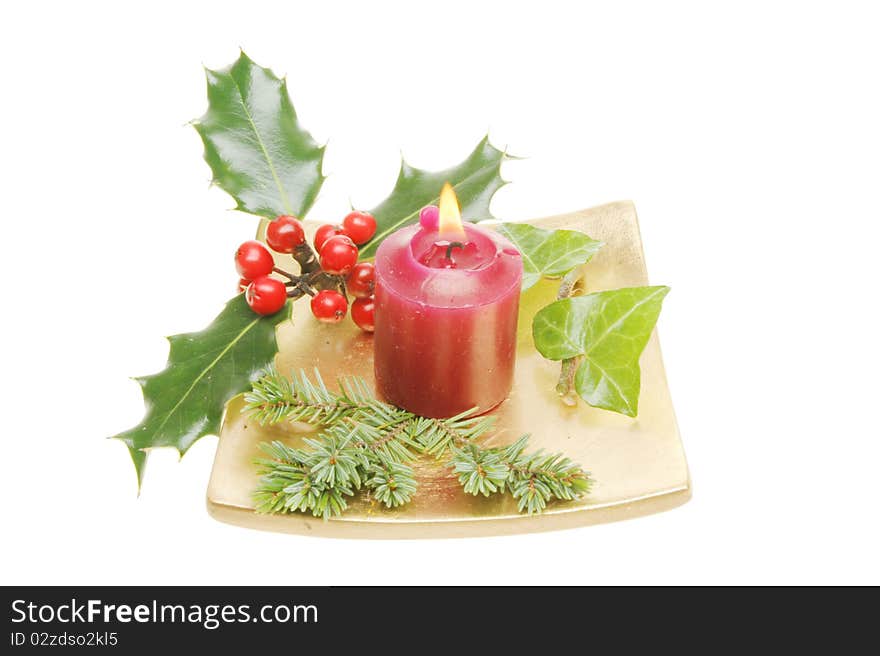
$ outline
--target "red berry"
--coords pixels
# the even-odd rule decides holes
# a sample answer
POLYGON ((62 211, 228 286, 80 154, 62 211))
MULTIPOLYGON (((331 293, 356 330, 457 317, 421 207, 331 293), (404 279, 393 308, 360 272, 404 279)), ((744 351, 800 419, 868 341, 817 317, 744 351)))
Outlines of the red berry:
POLYGON ((322 290, 315 295, 311 300, 311 309, 314 316, 320 321, 327 323, 338 323, 343 319, 346 313, 348 304, 347 299, 340 292, 333 290, 322 290))
POLYGON ((255 313, 262 315, 272 315, 283 308, 287 300, 287 294, 285 286, 280 280, 266 276, 261 276, 252 281, 248 286, 245 293, 246 302, 255 313))
POLYGON ((296 218, 286 215, 282 215, 270 222, 267 228, 266 237, 269 247, 280 253, 292 253, 294 249, 305 241, 304 229, 301 223, 296 218))
POLYGON ((374 272, 374 266, 372 262, 360 262, 353 267, 347 279, 347 290, 353 296, 359 298, 365 298, 373 295, 375 279, 374 272))
POLYGON ((325 242, 331 237, 344 234, 342 228, 339 226, 326 224, 319 227, 315 233, 314 244, 316 251, 320 252, 325 242))
POLYGON ((236 253, 235 258, 236 269, 241 277, 251 280, 270 274, 274 267, 274 261, 270 251, 259 241, 251 240, 241 244, 236 253))
POLYGON ((251 281, 245 278, 240 278, 238 285, 238 291, 239 293, 245 291, 251 281))
POLYGON ((373 332, 374 328, 374 300, 372 296, 367 298, 358 298, 353 302, 351 310, 351 315, 354 322, 365 332, 373 332))
POLYGON ((344 218, 342 225, 343 231, 347 235, 358 245, 364 244, 374 236, 377 226, 375 218, 370 213, 361 211, 353 211, 344 218))
POLYGON ((326 272, 335 275, 340 275, 345 276, 350 272, 357 262, 358 256, 358 248, 350 238, 344 235, 337 235, 327 240, 323 245, 320 251, 320 260, 321 268, 326 272))

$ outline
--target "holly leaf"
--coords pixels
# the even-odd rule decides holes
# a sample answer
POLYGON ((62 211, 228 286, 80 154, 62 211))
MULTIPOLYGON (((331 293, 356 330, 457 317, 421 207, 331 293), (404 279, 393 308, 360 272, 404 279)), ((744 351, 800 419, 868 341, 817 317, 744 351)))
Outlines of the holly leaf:
POLYGON ((204 144, 204 157, 213 172, 213 181, 236 200, 236 209, 269 218, 286 213, 302 218, 313 204, 323 183, 322 165, 324 150, 300 125, 287 91, 286 80, 277 78, 271 70, 258 66, 242 51, 237 61, 222 70, 206 70, 209 107, 205 114, 193 123, 204 144))
POLYGON ((547 359, 558 360, 580 357, 581 363, 575 377, 575 386, 580 396, 591 406, 621 413, 633 417, 637 416, 640 387, 639 358, 645 347, 661 311, 662 301, 670 290, 664 286, 626 288, 595 293, 555 301, 537 313, 533 322, 533 336, 537 350, 547 359))
POLYGON ((546 230, 524 223, 502 223, 495 228, 513 243, 522 254, 524 271, 522 281, 522 291, 529 289, 543 276, 552 277, 562 276, 575 268, 584 264, 602 247, 603 242, 592 239, 582 232, 571 230, 546 230))
POLYGON ((242 293, 227 303, 224 309, 207 328, 200 332, 175 335, 168 338, 170 348, 166 369, 156 374, 135 379, 142 388, 147 413, 139 425, 112 437, 124 442, 128 447, 137 472, 139 487, 142 480, 148 449, 156 447, 175 447, 182 456, 194 442, 205 435, 218 433, 225 405, 233 397, 251 388, 252 383, 267 366, 271 365, 278 350, 275 335, 276 325, 290 317, 291 302, 274 315, 264 317, 255 314, 247 305, 242 293))
POLYGON ((500 166, 508 157, 504 152, 493 147, 486 136, 463 162, 446 170, 432 172, 410 166, 406 161, 402 161, 397 181, 390 195, 370 212, 376 218, 377 228, 375 236, 360 249, 361 258, 373 257, 379 244, 389 235, 398 229, 417 222, 420 210, 425 206, 439 202, 439 193, 444 183, 449 182, 453 187, 458 198, 464 220, 479 221, 493 218, 489 208, 490 201, 495 192, 506 183, 500 175, 500 166))

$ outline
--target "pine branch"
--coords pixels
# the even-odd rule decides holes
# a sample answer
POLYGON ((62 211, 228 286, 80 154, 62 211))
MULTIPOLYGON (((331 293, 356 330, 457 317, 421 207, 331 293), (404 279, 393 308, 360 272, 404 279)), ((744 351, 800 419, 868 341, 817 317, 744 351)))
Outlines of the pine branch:
POLYGON ((413 437, 425 453, 439 457, 451 446, 457 446, 472 442, 490 431, 494 426, 495 418, 490 416, 473 417, 473 409, 447 419, 438 419, 419 417, 415 418, 413 428, 413 437))
POLYGON ((589 491, 591 483, 589 476, 580 466, 561 454, 545 454, 540 450, 530 454, 525 453, 529 435, 524 435, 508 447, 486 448, 473 443, 453 450, 451 465, 466 493, 487 496, 507 490, 518 502, 518 510, 529 514, 542 512, 550 500, 573 500, 582 496, 589 491))
POLYGON ((398 507, 407 503, 411 500, 416 491, 417 487, 412 468, 405 464, 381 460, 380 462, 371 464, 368 470, 370 476, 365 483, 365 487, 371 490, 372 496, 390 508, 398 507))
POLYGON ((305 463, 309 468, 309 473, 317 483, 331 488, 337 486, 349 486, 359 490, 362 482, 360 469, 369 464, 369 460, 364 450, 358 447, 352 440, 356 428, 340 426, 320 435, 318 439, 305 439, 306 445, 311 448, 305 459, 305 463))
POLYGON ((340 381, 341 393, 336 395, 328 390, 318 374, 314 383, 303 373, 290 381, 272 370, 255 382, 244 411, 267 423, 276 423, 281 420, 308 421, 326 426, 317 436, 304 440, 306 449, 295 449, 278 442, 260 445, 271 458, 256 461, 262 477, 253 496, 257 512, 283 512, 304 511, 327 518, 341 514, 347 507, 346 499, 362 488, 370 490, 374 497, 389 507, 396 507, 408 502, 416 490, 416 482, 411 468, 404 463, 413 459, 420 446, 410 439, 413 415, 375 399, 362 379, 351 378, 340 381))
POLYGON ((366 417, 345 420, 350 423, 357 422, 359 439, 358 445, 369 451, 382 460, 394 463, 400 463, 412 460, 416 456, 411 450, 420 451, 420 445, 413 441, 410 436, 413 418, 410 416, 392 421, 384 421, 378 418, 366 417))
POLYGON ((344 496, 353 496, 354 490, 342 483, 331 487, 317 482, 306 462, 308 455, 303 451, 291 448, 277 441, 259 445, 271 458, 257 460, 258 469, 263 474, 258 487, 253 496, 257 512, 266 513, 302 511, 311 511, 314 516, 321 516, 326 519, 331 516, 340 514, 348 507, 344 496))
POLYGON ((340 381, 341 393, 336 394, 327 389, 318 371, 314 372, 315 382, 310 381, 304 370, 289 379, 271 368, 252 384, 252 391, 245 394, 246 407, 242 410, 262 425, 273 424, 283 421, 300 422, 318 425, 329 425, 343 418, 358 415, 369 416, 379 414, 397 417, 407 413, 375 399, 362 379, 351 377, 340 381))
POLYGON ((475 444, 468 444, 461 448, 454 448, 450 464, 453 470, 457 474, 465 493, 476 495, 482 494, 487 497, 495 493, 504 491, 509 474, 509 470, 497 452, 490 449, 481 448, 475 444))
POLYGON ((277 441, 260 445, 269 457, 256 460, 261 478, 253 497, 257 512, 308 512, 326 519, 341 514, 347 507, 347 499, 363 488, 385 507, 396 508, 410 502, 418 486, 410 463, 420 452, 439 458, 448 452, 447 465, 453 470, 466 493, 487 496, 508 492, 517 500, 519 510, 530 514, 543 511, 550 500, 573 500, 590 491, 589 475, 562 454, 526 453, 527 434, 508 447, 482 447, 477 441, 494 428, 494 417, 474 417, 472 410, 445 420, 421 417, 377 400, 361 378, 348 378, 340 381, 340 393, 329 392, 317 372, 313 383, 303 372, 289 381, 272 369, 255 382, 244 411, 264 423, 276 423, 283 420, 308 422, 324 426, 317 436, 304 440, 305 448, 295 449, 277 441))

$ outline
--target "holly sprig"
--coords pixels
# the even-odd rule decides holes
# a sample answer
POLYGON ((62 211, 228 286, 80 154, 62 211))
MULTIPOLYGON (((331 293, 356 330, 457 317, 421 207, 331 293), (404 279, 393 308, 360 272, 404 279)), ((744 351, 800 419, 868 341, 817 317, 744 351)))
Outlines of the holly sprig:
POLYGON ((591 481, 589 474, 563 454, 526 453, 528 434, 506 447, 486 447, 478 441, 494 429, 494 416, 477 417, 470 411, 445 419, 421 417, 376 399, 362 379, 353 376, 341 379, 339 392, 331 392, 316 371, 312 380, 302 371, 288 378, 270 368, 245 396, 244 412, 263 425, 288 421, 309 423, 321 427, 316 437, 305 439, 303 448, 295 448, 278 441, 260 444, 266 456, 255 460, 261 477, 253 496, 258 513, 308 512, 325 519, 342 514, 348 508, 348 500, 361 491, 390 509, 407 504, 417 491, 417 482, 410 463, 422 454, 434 456, 454 473, 466 494, 487 496, 509 493, 517 502, 519 511, 530 514, 542 512, 552 500, 574 500, 589 492, 591 481))

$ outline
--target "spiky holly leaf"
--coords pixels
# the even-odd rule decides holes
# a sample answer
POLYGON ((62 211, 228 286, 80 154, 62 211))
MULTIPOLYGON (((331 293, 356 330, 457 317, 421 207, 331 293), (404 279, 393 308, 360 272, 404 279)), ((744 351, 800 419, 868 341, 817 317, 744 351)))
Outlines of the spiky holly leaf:
POLYGON ((212 169, 214 182, 233 197, 239 210, 269 218, 284 214, 303 217, 314 202, 323 183, 322 164, 324 148, 316 143, 309 133, 301 128, 287 91, 286 80, 277 78, 271 70, 258 66, 242 51, 237 61, 228 67, 218 70, 206 69, 209 106, 205 114, 192 123, 204 142, 204 158, 212 169))
POLYGON ((575 386, 580 396, 592 406, 617 412, 633 417, 637 416, 640 387, 639 357, 644 349, 659 316, 663 300, 670 290, 665 286, 627 288, 593 293, 582 296, 558 300, 539 311, 533 321, 533 337, 537 349, 545 358, 559 360, 581 356, 581 363, 575 377, 575 386))
POLYGON ((593 239, 581 232, 572 230, 544 230, 525 223, 505 223, 497 226, 497 230, 511 241, 522 254, 524 270, 522 280, 522 291, 527 290, 540 280, 541 276, 556 277, 564 275, 575 268, 588 262, 604 243, 593 239))
POLYGON ((278 350, 275 335, 276 325, 290 317, 291 303, 274 315, 263 317, 256 315, 247 305, 242 293, 227 303, 224 309, 206 329, 200 332, 169 336, 170 349, 166 369, 156 374, 136 379, 142 387, 147 413, 140 424, 129 430, 113 436, 127 444, 136 468, 139 486, 142 480, 148 449, 156 447, 175 447, 182 455, 199 437, 218 433, 225 405, 233 397, 249 389, 262 371, 271 365, 278 350))
POLYGON ((397 229, 416 222, 420 211, 424 206, 438 203, 441 187, 446 181, 452 185, 458 198, 464 220, 479 221, 492 218, 489 207, 492 196, 505 183, 500 174, 500 167, 507 155, 490 144, 486 136, 463 162, 446 170, 432 172, 415 168, 403 161, 394 189, 384 201, 370 211, 376 219, 377 229, 375 237, 360 248, 361 258, 373 257, 381 241, 397 229))

